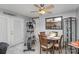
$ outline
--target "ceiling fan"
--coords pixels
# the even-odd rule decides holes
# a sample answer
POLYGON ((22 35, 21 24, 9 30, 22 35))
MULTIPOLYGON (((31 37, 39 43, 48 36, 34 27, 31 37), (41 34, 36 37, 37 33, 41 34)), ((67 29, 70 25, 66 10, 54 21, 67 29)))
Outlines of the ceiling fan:
POLYGON ((39 9, 36 11, 30 11, 33 13, 37 12, 38 14, 42 15, 46 13, 51 13, 50 9, 54 8, 54 5, 50 4, 41 4, 37 5, 39 4, 35 4, 33 5, 39 9))

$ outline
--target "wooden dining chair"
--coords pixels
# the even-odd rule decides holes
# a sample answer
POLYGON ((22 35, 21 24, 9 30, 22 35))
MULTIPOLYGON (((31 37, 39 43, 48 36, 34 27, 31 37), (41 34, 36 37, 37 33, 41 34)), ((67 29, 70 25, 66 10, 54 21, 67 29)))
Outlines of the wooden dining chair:
POLYGON ((45 32, 40 32, 40 35, 45 36, 46 35, 45 32))
POLYGON ((59 51, 59 53, 62 53, 62 43, 63 35, 62 34, 59 40, 57 40, 59 41, 54 44, 54 48, 57 48, 59 51))
POLYGON ((48 41, 46 36, 43 36, 39 35, 40 47, 40 53, 41 55, 41 50, 46 51, 47 55, 49 51, 51 54, 52 50, 52 46, 54 46, 52 44, 48 44, 48 41))

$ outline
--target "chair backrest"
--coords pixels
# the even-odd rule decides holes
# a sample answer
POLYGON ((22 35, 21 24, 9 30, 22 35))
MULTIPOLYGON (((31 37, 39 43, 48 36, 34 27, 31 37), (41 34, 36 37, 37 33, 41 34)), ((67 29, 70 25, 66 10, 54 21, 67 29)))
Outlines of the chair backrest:
POLYGON ((63 38, 63 35, 61 35, 59 42, 59 44, 60 46, 63 38))
POLYGON ((4 42, 0 42, 0 48, 5 47, 7 48, 9 45, 9 44, 4 42))
POLYGON ((9 45, 9 44, 4 42, 0 42, 0 54, 6 54, 7 49, 9 45))
POLYGON ((47 38, 48 37, 39 35, 40 47, 42 45, 47 46, 48 42, 47 38))
POLYGON ((45 36, 45 32, 40 32, 40 35, 45 36))
POLYGON ((54 37, 58 36, 58 32, 52 32, 54 31, 50 32, 49 31, 49 36, 52 35, 54 37))

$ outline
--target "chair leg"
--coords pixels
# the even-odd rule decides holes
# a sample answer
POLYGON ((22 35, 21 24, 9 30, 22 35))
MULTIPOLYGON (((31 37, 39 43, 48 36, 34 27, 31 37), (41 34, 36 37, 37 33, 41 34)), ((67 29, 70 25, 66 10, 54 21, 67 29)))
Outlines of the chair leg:
POLYGON ((41 53, 41 47, 40 49, 40 55, 41 53))
POLYGON ((62 54, 62 46, 60 49, 60 50, 62 54))
POLYGON ((58 47, 59 53, 60 55, 60 47, 58 47))
POLYGON ((50 49, 50 53, 52 54, 52 49, 50 49))
POLYGON ((46 51, 46 54, 48 54, 48 48, 46 51))
POLYGON ((62 49, 60 47, 59 50, 59 54, 62 53, 62 49))

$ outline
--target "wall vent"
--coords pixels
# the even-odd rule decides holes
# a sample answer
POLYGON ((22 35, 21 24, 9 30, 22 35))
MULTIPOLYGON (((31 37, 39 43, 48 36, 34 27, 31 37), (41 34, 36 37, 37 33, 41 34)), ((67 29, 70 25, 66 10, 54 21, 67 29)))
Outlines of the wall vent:
POLYGON ((12 16, 17 16, 15 14, 8 12, 3 12, 4 14, 12 16))

